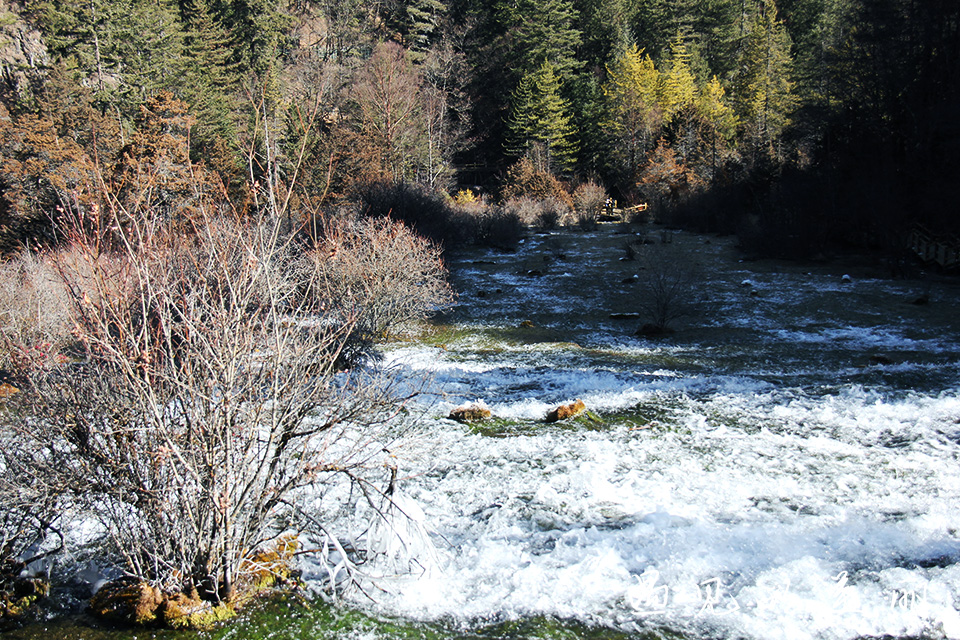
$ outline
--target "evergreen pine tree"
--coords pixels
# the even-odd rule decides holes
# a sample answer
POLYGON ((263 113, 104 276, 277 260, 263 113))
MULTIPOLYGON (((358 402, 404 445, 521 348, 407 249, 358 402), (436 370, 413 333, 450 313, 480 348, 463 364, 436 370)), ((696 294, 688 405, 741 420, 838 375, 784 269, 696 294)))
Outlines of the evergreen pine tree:
POLYGON ((745 129, 746 137, 752 141, 754 150, 779 159, 782 155, 779 143, 783 131, 790 122, 790 117, 797 103, 797 99, 793 92, 791 44, 790 39, 782 23, 778 20, 776 6, 773 0, 760 0, 751 18, 739 63, 735 86, 735 102, 737 115, 745 129))
POLYGON ((543 62, 548 61, 558 77, 567 82, 582 65, 575 55, 581 41, 581 34, 574 25, 578 15, 571 0, 503 0, 497 7, 497 21, 502 32, 501 53, 520 77, 532 72, 537 72, 543 62))
POLYGON ((570 106, 561 96, 561 82, 552 64, 545 60, 536 72, 525 75, 512 95, 511 108, 508 124, 507 152, 516 158, 531 154, 541 170, 548 169, 557 173, 568 171, 575 162, 577 150, 575 135, 568 112, 570 106))
POLYGON ((95 104, 104 112, 118 110, 129 119, 133 117, 141 103, 156 92, 183 84, 183 38, 175 6, 168 0, 145 3, 126 0, 92 0, 80 3, 61 3, 48 0, 39 0, 30 5, 30 9, 36 16, 55 63, 62 62, 67 68, 76 69, 93 89, 95 104))
POLYGON ((192 135, 194 146, 210 147, 216 140, 231 141, 235 138, 235 117, 236 105, 235 94, 238 83, 238 66, 231 62, 230 35, 212 13, 207 0, 181 0, 181 12, 184 21, 185 81, 175 93, 190 105, 192 114, 198 119, 192 135))
POLYGON ((442 0, 407 0, 405 10, 404 41, 414 60, 420 61, 425 57, 438 26, 447 11, 446 3, 442 0))

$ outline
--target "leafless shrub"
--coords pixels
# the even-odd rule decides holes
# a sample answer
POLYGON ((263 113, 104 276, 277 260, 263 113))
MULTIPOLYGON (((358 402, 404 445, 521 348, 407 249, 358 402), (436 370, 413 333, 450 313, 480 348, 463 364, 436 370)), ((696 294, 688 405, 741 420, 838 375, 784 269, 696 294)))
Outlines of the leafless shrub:
POLYGON ((591 230, 596 228, 604 204, 607 198, 605 190, 593 181, 589 181, 578 186, 572 195, 578 225, 585 230, 591 230))
POLYGON ((529 197, 518 197, 507 200, 503 206, 503 211, 509 215, 515 216, 518 221, 523 225, 527 227, 535 226, 539 221, 542 210, 540 201, 529 197))
MULTIPOLYGON (((40 489, 51 494, 74 496, 79 511, 97 520, 106 532, 109 547, 131 576, 171 593, 184 593, 210 601, 230 600, 248 578, 251 556, 278 536, 277 515, 289 508, 290 497, 303 489, 323 494, 323 483, 340 478, 358 485, 373 504, 382 505, 364 469, 380 469, 403 395, 391 377, 375 366, 344 369, 338 364, 360 326, 424 312, 447 291, 435 283, 431 295, 405 306, 398 298, 383 309, 370 310, 381 286, 396 295, 421 295, 415 277, 441 277, 436 260, 400 283, 378 284, 351 303, 352 290, 329 295, 327 275, 285 229, 282 215, 247 225, 199 211, 191 218, 191 234, 168 232, 157 219, 114 210, 123 246, 108 256, 79 234, 74 236, 69 260, 57 261, 76 335, 86 354, 85 363, 29 372, 29 389, 16 396, 18 418, 9 425, 21 446, 44 463, 40 489)), ((366 263, 378 269, 370 279, 411 267, 410 260, 437 256, 393 224, 373 224, 363 233, 344 228, 330 249, 361 254, 340 259, 358 270, 366 263), (390 251, 384 255, 360 246, 365 235, 390 251), (403 258, 404 264, 379 265, 378 261, 403 258)), ((364 280, 358 271, 349 271, 359 287, 364 280)), ((321 532, 325 523, 312 517, 321 532)))
POLYGON ((648 321, 639 332, 646 335, 657 335, 671 332, 671 323, 691 312, 695 296, 696 273, 692 266, 686 262, 681 253, 669 246, 661 245, 647 245, 642 247, 637 247, 637 257, 640 263, 639 294, 638 298, 641 312, 648 321))
POLYGON ((475 243, 508 251, 516 249, 520 241, 524 237, 527 227, 516 210, 508 207, 501 207, 491 206, 486 208, 473 218, 475 226, 475 243))
POLYGON ((63 548, 64 539, 60 529, 60 515, 64 498, 48 489, 45 484, 33 481, 39 475, 46 475, 46 461, 31 451, 25 451, 15 441, 12 433, 7 430, 0 430, 0 599, 8 603, 15 601, 18 593, 23 591, 24 581, 38 574, 42 576, 48 572, 37 566, 47 557, 60 552, 63 548))
POLYGON ((70 320, 67 308, 67 293, 53 266, 41 256, 24 249, 17 255, 0 265, 0 368, 8 371, 45 365, 70 342, 70 320))
POLYGON ((553 229, 561 225, 571 215, 571 209, 567 201, 554 197, 548 197, 544 199, 534 199, 530 197, 519 197, 511 199, 504 203, 503 210, 507 215, 514 216, 523 225, 527 227, 534 227, 542 229, 553 229))
POLYGON ((554 229, 562 225, 571 215, 572 211, 570 206, 565 201, 555 198, 547 198, 539 203, 540 211, 537 220, 537 225, 542 229, 554 229))
POLYGON ((400 223, 385 219, 348 220, 342 218, 327 222, 314 250, 310 253, 316 272, 318 292, 330 309, 336 309, 343 318, 358 317, 357 330, 375 340, 383 337, 402 323, 421 319, 453 302, 453 293, 445 279, 445 269, 439 248, 419 238, 400 223))

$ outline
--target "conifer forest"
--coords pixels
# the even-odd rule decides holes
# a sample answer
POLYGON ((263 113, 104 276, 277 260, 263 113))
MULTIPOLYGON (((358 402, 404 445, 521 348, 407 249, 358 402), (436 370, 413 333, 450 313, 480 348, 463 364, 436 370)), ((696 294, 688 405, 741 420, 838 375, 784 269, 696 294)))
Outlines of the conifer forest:
POLYGON ((834 248, 902 250, 903 238, 919 224, 935 236, 956 233, 960 151, 956 114, 960 112, 960 8, 951 0, 438 0, 320 0, 305 2, 190 0, 175 2, 33 0, 8 3, 3 14, 2 233, 7 249, 50 235, 47 222, 64 200, 93 198, 96 172, 109 177, 114 187, 152 162, 166 165, 165 206, 176 207, 188 190, 188 162, 225 189, 240 208, 255 202, 256 174, 270 172, 296 190, 293 217, 363 197, 384 184, 428 197, 465 191, 494 203, 522 165, 567 195, 588 181, 602 186, 622 206, 649 202, 663 221, 707 231, 739 234, 745 246, 785 255, 815 255, 834 248))

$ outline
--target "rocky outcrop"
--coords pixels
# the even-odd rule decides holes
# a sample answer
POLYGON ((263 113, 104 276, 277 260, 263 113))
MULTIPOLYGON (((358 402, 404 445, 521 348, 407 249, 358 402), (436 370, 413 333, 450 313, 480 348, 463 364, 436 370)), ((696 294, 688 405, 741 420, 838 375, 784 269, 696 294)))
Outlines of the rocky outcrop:
POLYGON ((0 76, 3 86, 0 93, 11 98, 15 98, 28 90, 30 83, 49 63, 49 53, 39 31, 22 16, 23 8, 19 3, 6 0, 0 0, 0 76))

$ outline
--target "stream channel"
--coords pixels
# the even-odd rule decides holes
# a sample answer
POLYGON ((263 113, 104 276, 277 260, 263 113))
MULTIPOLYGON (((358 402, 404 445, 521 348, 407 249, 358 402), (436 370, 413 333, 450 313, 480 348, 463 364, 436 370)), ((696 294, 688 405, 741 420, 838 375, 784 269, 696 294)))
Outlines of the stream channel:
MULTIPOLYGON (((451 257, 449 265, 460 303, 416 335, 388 347, 387 362, 432 380, 419 408, 427 420, 397 451, 402 495, 427 530, 432 548, 413 574, 382 579, 373 602, 359 594, 340 605, 273 603, 200 638, 757 638, 960 637, 960 284, 933 275, 894 280, 864 266, 741 260, 732 239, 654 231, 638 252, 655 257, 656 264, 624 260, 636 231, 607 224, 595 232, 559 231, 529 236, 514 253, 472 248, 451 257), (658 264, 680 265, 686 280, 677 302, 686 313, 672 323, 677 333, 661 338, 636 337, 645 283, 658 264), (494 417, 466 426, 446 417, 455 406, 483 401, 494 417), (581 398, 589 411, 576 418, 548 425, 543 419, 550 408, 581 398)), ((109 631, 85 623, 53 621, 12 632, 16 638, 186 638, 194 635, 156 631, 109 631)))

